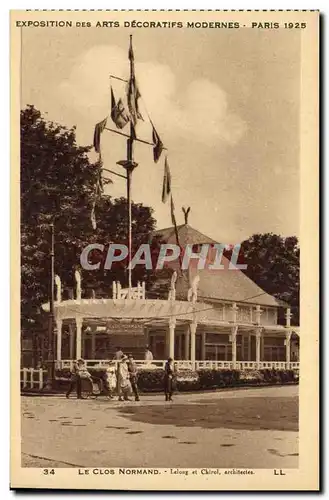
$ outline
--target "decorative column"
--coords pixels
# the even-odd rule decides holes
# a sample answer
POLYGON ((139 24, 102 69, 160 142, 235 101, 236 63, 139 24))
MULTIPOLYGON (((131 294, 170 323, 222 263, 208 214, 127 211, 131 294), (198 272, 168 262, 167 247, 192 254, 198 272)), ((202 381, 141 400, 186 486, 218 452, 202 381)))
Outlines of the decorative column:
POLYGON ((195 362, 195 355, 196 339, 196 335, 197 323, 198 322, 194 321, 190 323, 190 329, 191 347, 191 356, 190 358, 193 363, 195 362))
POLYGON ((252 333, 248 332, 248 357, 247 361, 251 361, 251 334, 252 333))
POLYGON ((70 360, 73 360, 74 356, 74 332, 73 325, 71 324, 69 324, 69 356, 70 360))
POLYGON ((78 359, 82 357, 82 326, 83 322, 82 318, 78 317, 76 317, 76 358, 78 359))
POLYGON ((291 316, 292 316, 291 312, 291 308, 289 306, 286 310, 285 316, 286 322, 286 327, 290 328, 291 324, 291 316))
POLYGON ((173 360, 174 359, 175 351, 175 333, 176 319, 175 317, 171 317, 169 320, 169 358, 170 356, 173 360))
POLYGON ((262 329, 260 328, 259 327, 256 331, 256 358, 257 368, 259 368, 259 367, 261 359, 260 353, 261 354, 260 350, 261 346, 261 333, 262 329))
POLYGON ((236 367, 236 356, 237 340, 237 336, 238 326, 236 325, 237 326, 233 326, 231 330, 231 334, 232 352, 232 361, 233 369, 237 368, 236 367))
POLYGON ((92 328, 91 333, 91 358, 94 359, 95 359, 96 347, 96 333, 94 328, 92 328))
POLYGON ((190 358, 190 353, 189 346, 190 348, 189 333, 189 327, 188 325, 185 333, 184 336, 184 358, 185 360, 189 360, 190 358))
POLYGON ((201 360, 205 360, 206 353, 205 350, 206 334, 205 332, 202 332, 201 337, 201 360))
POLYGON ((286 369, 289 369, 290 361, 290 356, 291 338, 291 334, 292 334, 291 330, 288 330, 286 333, 285 345, 286 349, 286 369))
POLYGON ((62 319, 56 319, 57 338, 57 355, 56 357, 57 361, 61 361, 62 343, 62 319))
POLYGON ((260 306, 258 304, 256 307, 256 324, 259 325, 261 324, 261 317, 262 311, 260 306))
POLYGON ((237 323, 237 321, 238 307, 236 303, 233 303, 232 308, 232 321, 233 323, 237 323))

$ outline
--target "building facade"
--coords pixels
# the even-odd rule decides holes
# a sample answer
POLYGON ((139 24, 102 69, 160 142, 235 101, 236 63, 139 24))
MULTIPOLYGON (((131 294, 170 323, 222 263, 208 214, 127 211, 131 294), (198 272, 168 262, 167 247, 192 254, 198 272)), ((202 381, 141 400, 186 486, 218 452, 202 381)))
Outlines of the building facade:
MULTIPOLYGON (((278 324, 278 312, 282 304, 262 290, 240 270, 232 267, 224 256, 222 269, 210 269, 209 264, 213 258, 211 252, 216 242, 186 224, 178 227, 179 244, 184 248, 188 245, 193 245, 193 251, 196 255, 203 245, 209 245, 210 256, 204 269, 198 269, 196 257, 192 258, 186 274, 181 272, 179 259, 167 263, 171 276, 163 286, 167 290, 166 297, 157 296, 158 282, 148 292, 142 283, 130 290, 122 289, 119 283, 113 283, 112 297, 107 299, 82 299, 81 294, 81 282, 77 283, 75 299, 61 301, 61 292, 57 288, 57 299, 55 303, 56 337, 56 360, 59 367, 71 364, 74 359, 82 357, 93 365, 112 358, 117 346, 134 355, 135 359, 142 360, 145 346, 149 346, 153 354, 155 364, 161 364, 170 356, 183 366, 213 366, 237 368, 254 367, 297 368, 299 363, 299 337, 290 322, 290 308, 285 304, 285 325, 278 324)), ((173 227, 155 233, 166 243, 176 243, 176 235, 173 227)), ((44 304, 44 310, 49 310, 49 304, 44 304)))

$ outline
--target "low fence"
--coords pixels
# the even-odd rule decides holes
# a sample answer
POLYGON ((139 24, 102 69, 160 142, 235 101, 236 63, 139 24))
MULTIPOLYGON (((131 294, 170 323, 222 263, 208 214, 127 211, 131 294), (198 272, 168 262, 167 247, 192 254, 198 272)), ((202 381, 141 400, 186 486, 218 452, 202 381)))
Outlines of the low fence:
POLYGON ((41 369, 43 368, 38 369, 30 368, 24 368, 20 370, 21 376, 21 384, 23 389, 28 388, 37 388, 41 390, 43 388, 45 379, 46 379, 47 370, 41 369))
MULTIPOLYGON (((202 361, 180 360, 176 360, 175 363, 178 370, 190 369, 194 370, 203 369, 238 369, 242 370, 247 369, 254 369, 299 370, 299 362, 269 361, 263 361, 259 362, 253 361, 236 361, 234 364, 233 361, 202 361)), ((134 360, 138 368, 143 369, 149 369, 164 368, 165 364, 167 360, 154 360, 150 361, 140 360, 134 360)), ((99 368, 106 367, 111 360, 85 360, 87 368, 90 367, 99 368)), ((56 361, 56 369, 73 369, 74 360, 62 360, 60 361, 56 361)))
MULTIPOLYGON (((279 361, 272 362, 238 361, 235 364, 231 361, 201 361, 179 360, 175 362, 178 370, 188 369, 193 370, 207 369, 228 370, 232 369, 243 370, 271 369, 280 370, 299 370, 299 362, 292 362, 288 363, 279 361)), ((21 368, 21 385, 23 389, 31 389, 36 388, 42 390, 46 379, 47 370, 30 368, 21 368)), ((155 360, 151 361, 139 360, 135 360, 136 365, 140 369, 150 370, 160 368, 164 368, 166 360, 155 360)), ((110 360, 85 360, 87 368, 106 368, 110 360)), ((56 362, 56 369, 66 369, 73 370, 74 360, 62 360, 56 362)))

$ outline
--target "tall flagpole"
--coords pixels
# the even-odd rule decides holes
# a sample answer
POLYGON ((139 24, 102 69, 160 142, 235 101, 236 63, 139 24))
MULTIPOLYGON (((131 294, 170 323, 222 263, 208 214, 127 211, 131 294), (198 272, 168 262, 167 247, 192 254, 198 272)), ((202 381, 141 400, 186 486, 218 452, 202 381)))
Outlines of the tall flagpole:
POLYGON ((126 168, 127 176, 127 194, 128 216, 128 289, 128 293, 130 296, 130 291, 132 287, 132 272, 130 264, 132 253, 132 212, 131 195, 131 191, 132 173, 134 168, 133 157, 133 126, 130 122, 130 137, 127 141, 127 164, 126 168))
MULTIPOLYGON (((127 183, 127 197, 128 219, 128 262, 127 266, 128 274, 128 299, 131 295, 132 281, 132 271, 130 265, 131 258, 132 254, 132 208, 131 195, 132 173, 134 169, 138 164, 134 160, 133 150, 133 146, 135 138, 135 131, 133 123, 131 119, 130 124, 130 134, 127 140, 127 160, 116 162, 125 168, 127 173, 126 177, 127 183)), ((130 56, 130 76, 128 85, 131 85, 132 79, 134 75, 133 62, 132 58, 130 56)), ((130 48, 132 48, 132 35, 130 35, 130 48)))

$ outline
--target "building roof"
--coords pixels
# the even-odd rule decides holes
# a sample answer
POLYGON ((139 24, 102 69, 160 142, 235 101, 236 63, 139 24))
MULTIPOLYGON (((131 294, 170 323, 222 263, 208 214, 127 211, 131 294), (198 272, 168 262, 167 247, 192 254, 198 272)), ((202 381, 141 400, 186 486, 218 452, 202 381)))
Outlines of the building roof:
MULTIPOLYGON (((214 302, 218 300, 237 302, 245 302, 251 304, 255 304, 278 307, 280 305, 278 300, 265 292, 239 269, 231 269, 229 260, 223 256, 221 262, 224 267, 223 269, 213 270, 207 268, 198 270, 196 267, 197 260, 191 261, 191 265, 189 269, 190 279, 187 278, 186 273, 178 277, 176 284, 177 299, 186 299, 190 281, 198 274, 200 278, 198 286, 198 300, 214 302)), ((217 242, 191 227, 187 225, 182 225, 178 227, 179 244, 183 247, 188 244, 213 244, 217 242)), ((163 241, 167 243, 176 243, 175 229, 173 227, 156 231, 156 236, 161 236, 163 241)), ((168 266, 177 271, 180 264, 176 261, 168 262, 168 266)))
MULTIPOLYGON (((193 228, 186 224, 178 225, 177 227, 179 238, 180 245, 184 246, 188 244, 212 244, 219 243, 205 235, 199 231, 193 228)), ((174 227, 171 227, 159 230, 154 232, 154 235, 160 236, 166 243, 171 244, 176 244, 176 236, 174 227)))

